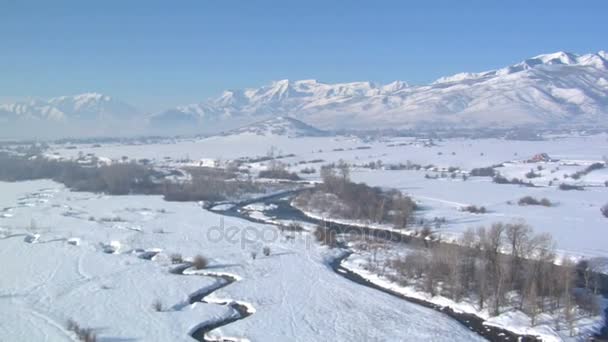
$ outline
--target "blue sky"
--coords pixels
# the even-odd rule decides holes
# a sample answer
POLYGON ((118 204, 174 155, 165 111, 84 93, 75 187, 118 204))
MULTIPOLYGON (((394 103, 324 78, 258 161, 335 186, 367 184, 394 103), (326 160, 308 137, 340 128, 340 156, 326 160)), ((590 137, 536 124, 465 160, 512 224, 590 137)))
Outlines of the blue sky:
POLYGON ((562 50, 583 53, 608 49, 606 22, 608 1, 286 1, 135 1, 18 1, 0 0, 0 101, 54 96, 96 91, 123 99, 152 112, 178 104, 197 102, 219 94, 223 89, 259 86, 275 79, 316 79, 327 82, 366 80, 381 82, 403 80, 413 84, 424 84, 442 76, 464 71, 479 71, 504 66, 534 55, 562 50))

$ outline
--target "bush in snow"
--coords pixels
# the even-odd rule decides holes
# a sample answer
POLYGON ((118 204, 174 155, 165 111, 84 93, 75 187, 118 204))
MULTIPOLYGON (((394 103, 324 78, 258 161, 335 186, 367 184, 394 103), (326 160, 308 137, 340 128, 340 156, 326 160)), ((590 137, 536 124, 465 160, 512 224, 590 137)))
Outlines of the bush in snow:
POLYGON ((198 255, 196 256, 195 256, 192 262, 192 265, 195 269, 200 270, 206 268, 208 265, 208 260, 204 257, 202 255, 198 255))
POLYGON ((96 340, 96 335, 91 329, 87 328, 82 328, 76 321, 69 319, 71 320, 68 320, 66 328, 70 331, 74 333, 79 341, 86 342, 95 342, 96 340))
POLYGON ((573 190, 583 190, 585 189, 581 186, 569 184, 563 183, 561 185, 560 183, 559 189, 562 190, 566 191, 573 190))
POLYGON ((316 169, 312 167, 306 167, 308 168, 303 168, 300 172, 303 174, 312 174, 316 173, 316 169))
POLYGON ((327 246, 332 247, 336 246, 336 236, 335 232, 320 226, 317 226, 317 227, 314 232, 314 235, 317 241, 322 244, 327 246))
POLYGON ((486 177, 493 177, 496 175, 496 171, 491 167, 488 167, 484 168, 475 168, 471 170, 470 174, 471 176, 486 177))
POLYGON ((257 258, 257 252, 253 251, 253 253, 252 251, 250 255, 253 261, 254 260, 257 258))
POLYGON ((303 231, 304 229, 301 225, 295 222, 293 222, 288 225, 283 225, 279 226, 279 229, 282 231, 291 231, 289 232, 303 231))
POLYGON ((474 205, 471 205, 461 208, 461 211, 466 211, 471 213, 480 214, 485 214, 487 211, 485 207, 481 206, 478 207, 474 205))
POLYGON ((541 174, 539 173, 535 173, 534 170, 530 170, 529 172, 525 174, 526 178, 530 179, 534 178, 541 177, 541 174))
POLYGON ((177 253, 174 253, 170 255, 170 259, 173 265, 174 264, 178 264, 183 263, 183 259, 181 254, 177 253))
POLYGON ((601 210, 602 214, 606 217, 608 218, 608 203, 602 207, 601 210))
POLYGON ((261 178, 276 179, 296 180, 300 180, 301 179, 297 174, 284 169, 272 169, 270 170, 266 170, 260 171, 258 176, 261 178))
POLYGON ((270 247, 266 246, 263 249, 263 253, 265 256, 269 256, 271 253, 270 247))
POLYGON ((547 198, 543 198, 539 200, 530 196, 526 196, 521 198, 518 202, 519 206, 530 205, 540 205, 544 206, 549 207, 553 205, 547 198))
POLYGON ((157 312, 162 312, 164 309, 162 302, 160 300, 156 300, 152 305, 152 308, 157 312))

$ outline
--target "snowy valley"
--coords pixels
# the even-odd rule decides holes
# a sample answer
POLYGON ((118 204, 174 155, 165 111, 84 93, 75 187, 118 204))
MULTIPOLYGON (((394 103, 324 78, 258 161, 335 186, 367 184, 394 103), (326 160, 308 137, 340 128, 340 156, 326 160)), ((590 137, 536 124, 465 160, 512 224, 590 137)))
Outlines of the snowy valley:
MULTIPOLYGON (((370 341, 403 340, 469 341, 474 340, 512 340, 575 341, 601 334, 608 267, 606 231, 608 218, 601 208, 608 203, 608 134, 543 134, 535 140, 514 140, 505 138, 364 136, 332 134, 289 117, 277 117, 208 137, 101 140, 68 140, 36 145, 9 143, 2 145, 0 235, 1 253, 8 262, 0 278, 3 323, 0 334, 14 340, 68 340, 89 332, 101 340, 282 340, 359 340, 363 335, 370 341), (536 289, 537 304, 515 305, 521 298, 516 290, 500 294, 499 307, 480 307, 474 290, 457 298, 452 297, 453 288, 440 278, 429 295, 425 272, 415 277, 400 268, 425 253, 449 253, 440 246, 463 246, 463 237, 483 226, 489 235, 496 224, 529 226, 534 232, 525 237, 535 242, 536 234, 549 234, 554 244, 545 247, 559 271, 567 266, 589 275, 590 283, 573 282, 574 288, 592 293, 565 309, 562 299, 536 289), (316 205, 302 194, 326 187, 333 178, 337 197, 315 197, 316 205), (352 203, 343 195, 342 176, 360 193, 352 203), (373 203, 380 203, 373 215, 354 214, 349 208, 360 206, 363 213, 373 203), (542 302, 557 309, 539 309, 542 302)), ((499 240, 499 255, 506 260, 511 253, 506 236, 499 240)), ((489 304, 496 294, 487 289, 489 304)))

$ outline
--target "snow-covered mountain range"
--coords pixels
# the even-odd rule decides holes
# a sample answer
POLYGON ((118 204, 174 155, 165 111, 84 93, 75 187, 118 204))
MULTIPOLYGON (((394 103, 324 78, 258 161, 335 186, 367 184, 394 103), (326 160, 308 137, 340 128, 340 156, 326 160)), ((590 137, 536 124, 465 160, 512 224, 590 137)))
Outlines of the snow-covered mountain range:
POLYGON ((105 95, 92 93, 12 104, 0 105, 0 123, 39 121, 66 122, 98 122, 133 120, 155 132, 171 134, 186 126, 193 132, 212 129, 224 130, 280 116, 292 117, 322 129, 395 129, 441 127, 464 128, 486 127, 503 128, 534 125, 534 127, 575 127, 608 126, 608 53, 601 51, 597 53, 581 55, 563 52, 540 55, 500 69, 477 73, 463 73, 441 78, 428 85, 412 85, 399 81, 383 85, 370 82, 359 82, 330 84, 312 80, 280 80, 259 88, 225 91, 220 97, 195 104, 181 106, 150 115, 139 112, 134 107, 105 95))
POLYGON ((152 121, 168 122, 211 123, 233 119, 287 115, 325 129, 349 128, 354 129, 395 128, 409 128, 414 126, 509 127, 533 124, 542 126, 569 125, 595 126, 608 120, 608 53, 601 51, 594 54, 579 55, 563 52, 537 56, 501 69, 477 73, 463 73, 441 78, 429 85, 414 86, 398 81, 385 85, 363 82, 329 84, 311 80, 290 81, 280 80, 259 88, 226 91, 220 97, 203 103, 179 107, 153 116, 152 121))
POLYGON ((35 100, 11 104, 0 104, 0 116, 9 119, 37 119, 57 121, 84 120, 118 120, 131 118, 139 114, 133 106, 105 95, 97 93, 85 93, 73 96, 63 96, 50 99, 46 101, 40 100, 35 100))
POLYGON ((0 138, 10 139, 15 138, 49 138, 72 137, 112 136, 124 136, 145 134, 147 129, 141 127, 145 119, 145 115, 129 104, 102 94, 94 93, 85 93, 73 96, 64 96, 43 100, 35 100, 10 104, 0 104, 0 138))

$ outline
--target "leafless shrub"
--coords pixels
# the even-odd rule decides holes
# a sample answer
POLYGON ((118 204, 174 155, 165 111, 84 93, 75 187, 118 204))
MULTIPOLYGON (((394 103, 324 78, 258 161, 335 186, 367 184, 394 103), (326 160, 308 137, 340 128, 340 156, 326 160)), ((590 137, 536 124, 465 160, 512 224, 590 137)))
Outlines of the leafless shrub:
POLYGON ((97 338, 95 333, 90 329, 81 327, 75 320, 69 319, 66 325, 67 330, 72 331, 76 336, 79 341, 86 342, 96 342, 97 338))
POLYGON ((421 229, 419 233, 420 237, 424 239, 431 236, 432 235, 432 231, 431 227, 427 224, 421 229))
POLYGON ((519 199, 518 203, 520 206, 531 205, 539 205, 549 207, 553 205, 551 201, 546 198, 543 198, 539 200, 530 196, 526 196, 519 199))
POLYGON ((183 263, 183 259, 181 254, 177 253, 174 253, 170 255, 170 260, 172 264, 179 264, 183 263))
POLYGON ((250 255, 253 261, 254 260, 257 258, 257 252, 253 251, 250 253, 250 255))
POLYGON ((318 242, 324 245, 331 247, 335 247, 337 243, 336 239, 336 235, 335 232, 331 231, 331 230, 321 226, 317 226, 313 234, 318 242))
POLYGON ((157 300, 153 302, 152 307, 156 312, 160 312, 164 311, 164 307, 162 302, 161 301, 157 299, 157 300))
POLYGON ((264 256, 269 256, 271 254, 271 250, 270 247, 266 246, 263 248, 263 252, 264 256))
POLYGON ((267 170, 260 171, 258 175, 261 178, 277 179, 296 180, 300 180, 300 177, 295 173, 287 171, 287 166, 283 163, 275 159, 271 159, 269 163, 267 170))
POLYGON ((198 255, 193 258, 192 265, 195 269, 200 270, 206 268, 208 265, 208 259, 201 255, 198 255))
POLYGON ((312 167, 305 167, 307 168, 303 168, 300 172, 303 174, 312 174, 316 173, 316 169, 312 167))
POLYGON ((531 170, 525 174, 525 177, 529 179, 541 177, 541 174, 539 173, 537 173, 533 170, 531 170))
POLYGON ((284 169, 277 169, 273 170, 266 170, 260 171, 258 176, 261 178, 278 179, 280 179, 293 180, 293 181, 302 179, 297 175, 297 174, 284 169))
POLYGON ((606 163, 599 162, 597 163, 593 163, 583 170, 577 172, 571 175, 571 179, 572 178, 577 180, 593 171, 602 169, 606 167, 606 163))
POLYGON ((580 191, 584 190, 584 187, 582 186, 574 185, 572 184, 562 183, 559 185, 559 189, 565 191, 576 190, 580 191))
POLYGON ((477 214, 485 214, 487 211, 485 207, 481 206, 470 205, 462 208, 461 207, 461 211, 464 211, 477 214))
POLYGON ((491 167, 487 167, 483 168, 475 168, 471 170, 470 174, 471 176, 486 177, 493 177, 496 175, 496 171, 491 167))
POLYGON ((608 203, 604 205, 601 209, 602 214, 607 218, 608 218, 608 203))
POLYGON ((300 224, 296 222, 293 222, 287 225, 280 225, 279 228, 282 231, 286 231, 293 232, 302 231, 305 229, 300 224))
POLYGON ((119 216, 115 216, 113 217, 104 217, 99 220, 102 222, 124 222, 126 221, 119 216))

